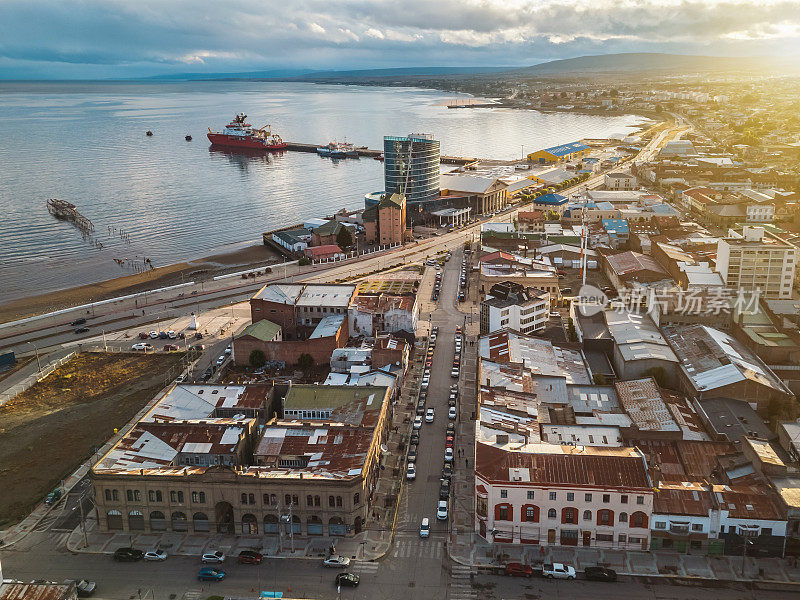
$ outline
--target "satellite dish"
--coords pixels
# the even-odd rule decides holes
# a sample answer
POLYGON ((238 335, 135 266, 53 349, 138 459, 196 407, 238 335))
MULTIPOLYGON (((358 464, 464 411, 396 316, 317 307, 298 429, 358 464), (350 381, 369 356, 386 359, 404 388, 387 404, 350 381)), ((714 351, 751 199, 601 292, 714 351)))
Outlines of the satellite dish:
POLYGON ((388 448, 385 444, 381 444, 380 448, 382 453, 386 454, 389 452, 388 448))

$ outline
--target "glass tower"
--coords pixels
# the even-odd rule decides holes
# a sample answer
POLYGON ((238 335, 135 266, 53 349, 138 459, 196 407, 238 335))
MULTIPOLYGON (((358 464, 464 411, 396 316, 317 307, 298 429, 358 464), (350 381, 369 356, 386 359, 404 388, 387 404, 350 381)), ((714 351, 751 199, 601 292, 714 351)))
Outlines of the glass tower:
POLYGON ((385 136, 384 143, 385 190, 387 194, 398 192, 405 194, 410 212, 422 210, 425 204, 436 201, 440 194, 440 143, 430 134, 411 134, 406 137, 385 136))

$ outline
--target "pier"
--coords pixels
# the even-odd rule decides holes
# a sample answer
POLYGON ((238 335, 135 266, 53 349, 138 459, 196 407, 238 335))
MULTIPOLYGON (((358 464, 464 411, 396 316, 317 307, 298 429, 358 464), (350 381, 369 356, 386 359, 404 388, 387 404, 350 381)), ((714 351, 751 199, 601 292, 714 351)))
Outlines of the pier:
MULTIPOLYGON (((296 151, 301 152, 316 153, 317 148, 324 146, 324 144, 313 144, 294 142, 286 142, 286 151, 296 151)), ((441 156, 439 161, 443 164, 465 165, 476 161, 478 158, 470 157, 441 156)), ((370 149, 366 147, 354 147, 359 156, 374 158, 382 155, 384 153, 380 150, 370 149)))

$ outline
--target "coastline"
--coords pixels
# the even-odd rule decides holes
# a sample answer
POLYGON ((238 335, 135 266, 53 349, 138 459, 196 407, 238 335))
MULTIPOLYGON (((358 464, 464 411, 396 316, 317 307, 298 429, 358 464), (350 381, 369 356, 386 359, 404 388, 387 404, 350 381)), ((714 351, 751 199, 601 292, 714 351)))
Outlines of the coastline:
POLYGON ((260 266, 270 262, 280 263, 282 258, 275 250, 262 244, 253 244, 240 249, 216 254, 200 259, 181 262, 155 268, 150 271, 108 279, 103 281, 12 300, 0 306, 0 323, 7 322, 65 308, 178 284, 184 281, 201 280, 229 272, 260 266))

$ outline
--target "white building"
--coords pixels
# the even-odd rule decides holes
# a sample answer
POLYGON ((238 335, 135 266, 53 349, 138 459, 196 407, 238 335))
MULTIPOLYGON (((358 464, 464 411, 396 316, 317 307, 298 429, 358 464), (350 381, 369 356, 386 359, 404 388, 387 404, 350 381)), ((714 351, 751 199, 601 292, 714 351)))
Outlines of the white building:
POLYGON ((486 299, 482 301, 480 311, 481 333, 485 334, 504 329, 510 329, 527 334, 544 329, 548 321, 551 298, 550 293, 532 288, 526 288, 520 284, 509 282, 496 284, 490 289, 486 299))
POLYGON ((540 444, 526 447, 535 451, 519 452, 489 444, 476 443, 475 491, 476 497, 475 530, 480 536, 491 542, 598 547, 632 550, 648 550, 650 542, 650 521, 653 503, 653 491, 644 456, 633 448, 607 449, 540 444))
POLYGON ((752 292, 759 290, 761 297, 784 299, 791 298, 797 260, 797 248, 766 234, 764 228, 755 226, 751 227, 745 226, 742 235, 729 229, 728 237, 718 240, 716 270, 720 273, 727 286, 734 289, 752 292))
POLYGON ((604 180, 605 188, 609 190, 631 190, 637 188, 637 181, 636 177, 629 173, 621 172, 612 172, 605 175, 604 180))

